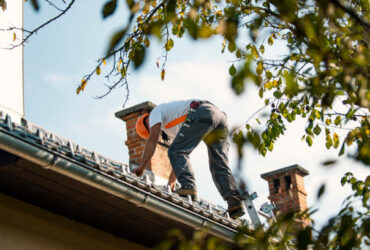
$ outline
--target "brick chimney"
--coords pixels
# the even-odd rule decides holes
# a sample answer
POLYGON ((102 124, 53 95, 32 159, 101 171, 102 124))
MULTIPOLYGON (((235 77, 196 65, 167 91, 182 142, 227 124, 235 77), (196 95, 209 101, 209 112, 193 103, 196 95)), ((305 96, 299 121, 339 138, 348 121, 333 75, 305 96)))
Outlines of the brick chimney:
MULTIPOLYGON (((144 151, 146 140, 141 138, 136 132, 135 125, 138 118, 142 115, 151 111, 156 105, 148 101, 120 111, 116 112, 115 115, 118 118, 122 120, 126 123, 127 139, 125 143, 128 148, 129 152, 129 164, 131 168, 134 165, 139 165, 144 151)), ((168 144, 160 138, 160 140, 157 146, 154 154, 151 160, 149 169, 144 173, 150 176, 155 178, 151 179, 157 184, 161 184, 162 185, 167 184, 168 179, 172 168, 169 161, 167 153, 168 148, 168 144)))
MULTIPOLYGON (((276 207, 274 211, 277 216, 285 214, 289 212, 301 212, 307 210, 307 194, 305 190, 304 181, 304 177, 310 173, 305 169, 298 165, 294 165, 283 168, 270 172, 262 174, 261 177, 267 181, 269 186, 269 199, 275 203, 276 207)), ((297 228, 303 228, 309 225, 309 221, 305 219, 301 219, 297 224, 297 228)))

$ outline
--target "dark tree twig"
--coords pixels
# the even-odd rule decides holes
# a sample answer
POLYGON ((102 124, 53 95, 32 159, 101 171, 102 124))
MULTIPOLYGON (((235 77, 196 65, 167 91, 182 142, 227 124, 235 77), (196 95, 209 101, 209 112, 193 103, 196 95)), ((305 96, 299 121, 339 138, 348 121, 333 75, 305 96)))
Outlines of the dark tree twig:
MULTIPOLYGON (((45 0, 48 4, 52 6, 59 11, 63 12, 63 9, 60 8, 53 3, 49 0, 45 0)), ((65 3, 64 0, 63 2, 65 3)))
POLYGON ((75 1, 76 0, 71 0, 71 1, 67 7, 61 13, 54 17, 50 19, 44 23, 34 29, 30 31, 26 30, 22 28, 13 27, 6 29, 6 31, 17 30, 21 30, 27 34, 25 37, 19 44, 13 45, 9 48, 7 49, 13 49, 22 45, 29 40, 30 37, 38 32, 38 31, 46 26, 56 20, 62 16, 71 8, 75 1))

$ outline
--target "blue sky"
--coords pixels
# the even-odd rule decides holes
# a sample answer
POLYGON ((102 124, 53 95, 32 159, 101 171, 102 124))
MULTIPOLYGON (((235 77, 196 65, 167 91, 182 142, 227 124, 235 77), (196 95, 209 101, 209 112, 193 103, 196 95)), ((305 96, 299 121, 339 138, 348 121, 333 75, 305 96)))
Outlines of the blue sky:
MULTIPOLYGON (((115 112, 121 110, 126 94, 124 88, 118 89, 103 99, 97 100, 94 96, 104 93, 103 77, 95 78, 89 82, 84 92, 77 96, 75 90, 84 75, 88 73, 94 68, 96 60, 104 55, 110 36, 119 28, 124 26, 127 16, 122 3, 114 16, 103 21, 101 17, 102 1, 91 0, 89 1, 77 1, 70 12, 38 33, 25 47, 25 115, 30 121, 112 159, 128 162, 128 152, 124 142, 126 138, 123 122, 114 117, 115 112)), ((242 96, 235 96, 230 87, 228 68, 231 64, 228 53, 221 54, 221 40, 217 38, 208 41, 194 42, 189 38, 180 40, 175 39, 175 47, 169 54, 167 64, 165 81, 160 81, 160 71, 155 65, 157 59, 162 53, 159 42, 155 42, 150 50, 143 67, 139 71, 130 72, 129 79, 130 94, 127 107, 149 100, 157 104, 174 99, 197 98, 208 99, 228 113, 230 128, 239 126, 264 104, 257 96, 257 89, 251 85, 242 96)), ((350 192, 350 188, 341 188, 339 181, 346 171, 353 171, 357 177, 364 178, 370 173, 368 169, 342 156, 340 163, 331 168, 323 168, 320 162, 337 157, 337 150, 326 150, 322 139, 316 140, 311 148, 300 139, 304 132, 304 121, 298 121, 292 125, 288 125, 288 132, 274 145, 274 151, 263 157, 250 148, 245 149, 242 177, 247 181, 250 192, 257 191, 259 197, 256 202, 257 206, 267 201, 268 191, 266 182, 260 178, 260 174, 297 163, 311 172, 305 179, 305 183, 308 196, 308 206, 321 209, 312 217, 316 220, 318 228, 330 216, 339 211, 341 202, 350 192), (327 183, 326 192, 320 202, 316 202, 316 194, 322 183, 327 183)), ((226 206, 213 184, 208 168, 206 148, 200 145, 191 156, 197 181, 200 196, 221 205, 226 206)), ((55 13, 44 1, 40 13, 34 13, 29 4, 25 4, 24 15, 25 29, 34 27, 55 13)), ((233 145, 230 154, 230 168, 235 171, 236 163, 236 154, 233 145)), ((281 46, 276 48, 266 49, 266 53, 277 53, 285 49, 281 46)))

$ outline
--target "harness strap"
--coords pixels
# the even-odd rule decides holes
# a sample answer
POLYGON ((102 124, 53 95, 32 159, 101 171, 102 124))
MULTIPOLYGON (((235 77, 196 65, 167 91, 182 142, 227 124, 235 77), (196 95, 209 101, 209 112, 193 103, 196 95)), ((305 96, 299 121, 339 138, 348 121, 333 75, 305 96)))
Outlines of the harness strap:
POLYGON ((184 115, 182 116, 181 116, 171 121, 165 125, 165 128, 169 129, 170 128, 175 126, 185 121, 187 116, 188 115, 184 115))
MULTIPOLYGON (((183 115, 183 116, 177 118, 171 121, 165 125, 165 128, 169 129, 170 128, 175 126, 185 121, 187 117, 187 115, 183 115)), ((197 109, 198 108, 200 104, 204 103, 204 101, 195 101, 195 100, 191 102, 190 107, 190 108, 195 109, 197 109)))

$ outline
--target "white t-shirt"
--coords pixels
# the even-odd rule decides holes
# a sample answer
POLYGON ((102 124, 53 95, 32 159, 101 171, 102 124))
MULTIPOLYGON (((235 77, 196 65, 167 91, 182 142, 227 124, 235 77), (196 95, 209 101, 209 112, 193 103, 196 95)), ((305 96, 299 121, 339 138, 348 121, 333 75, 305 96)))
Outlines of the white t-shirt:
POLYGON ((192 101, 197 99, 191 99, 189 100, 183 100, 173 101, 165 103, 160 104, 153 109, 150 114, 149 119, 149 124, 150 128, 159 123, 161 123, 161 129, 169 136, 171 141, 175 138, 182 124, 182 123, 170 128, 165 128, 165 125, 174 120, 184 115, 188 114, 190 109, 190 105, 192 101))

